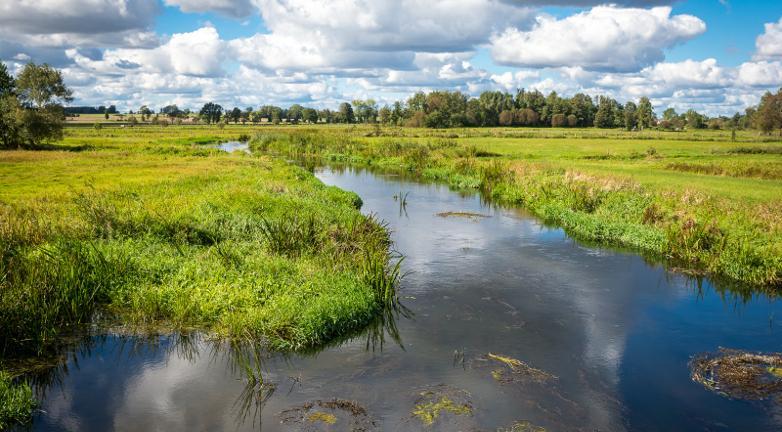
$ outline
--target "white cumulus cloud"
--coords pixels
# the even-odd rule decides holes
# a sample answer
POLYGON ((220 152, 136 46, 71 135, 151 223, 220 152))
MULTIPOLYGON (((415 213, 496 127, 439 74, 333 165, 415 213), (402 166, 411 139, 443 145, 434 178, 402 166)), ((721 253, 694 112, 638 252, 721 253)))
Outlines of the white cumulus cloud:
POLYGON ((782 59, 782 17, 777 23, 765 23, 765 32, 757 37, 756 42, 756 53, 754 58, 758 60, 778 59, 782 59))
POLYGON ((541 15, 532 29, 528 31, 510 28, 492 38, 491 44, 494 60, 502 64, 529 67, 549 67, 578 66, 588 70, 635 71, 665 59, 663 50, 683 42, 703 33, 706 28, 705 23, 697 17, 689 15, 671 15, 671 7, 656 7, 651 9, 623 8, 612 6, 598 6, 590 10, 561 19, 541 15))

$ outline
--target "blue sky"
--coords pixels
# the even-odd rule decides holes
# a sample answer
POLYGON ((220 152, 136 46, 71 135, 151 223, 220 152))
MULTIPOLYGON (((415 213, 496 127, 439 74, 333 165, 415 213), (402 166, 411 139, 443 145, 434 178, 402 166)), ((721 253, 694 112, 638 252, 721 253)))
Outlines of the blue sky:
POLYGON ((8 0, 0 4, 0 59, 14 71, 27 61, 48 62, 62 69, 80 104, 99 105, 114 104, 123 109, 136 109, 143 104, 159 107, 172 102, 193 109, 208 101, 240 106, 302 102, 317 107, 334 106, 344 100, 372 98, 383 104, 419 91, 450 89, 476 95, 485 90, 513 91, 522 87, 569 94, 581 92, 610 95, 622 101, 650 96, 658 111, 671 106, 681 110, 692 108, 711 114, 730 114, 755 104, 764 92, 782 87, 782 1, 682 0, 616 0, 610 7, 591 0, 341 0, 329 2, 310 0, 43 0, 33 3, 20 0, 8 0))

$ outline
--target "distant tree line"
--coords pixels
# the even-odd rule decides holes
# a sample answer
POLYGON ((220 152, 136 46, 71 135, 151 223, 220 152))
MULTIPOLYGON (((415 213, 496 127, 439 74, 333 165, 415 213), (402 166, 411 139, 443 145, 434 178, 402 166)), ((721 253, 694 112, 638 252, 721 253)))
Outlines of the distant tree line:
POLYGON ((251 107, 226 109, 215 103, 206 103, 199 112, 198 117, 207 124, 220 123, 254 123, 267 122, 276 123, 377 123, 387 125, 438 128, 461 127, 577 127, 622 128, 629 130, 641 130, 654 127, 665 130, 702 129, 759 129, 767 133, 782 128, 782 89, 775 94, 769 92, 763 97, 759 106, 749 108, 744 112, 729 116, 709 117, 692 109, 680 114, 672 108, 666 109, 660 118, 655 112, 649 98, 641 97, 637 102, 629 101, 623 104, 608 96, 591 97, 580 92, 571 97, 562 97, 555 92, 545 95, 536 90, 529 91, 522 89, 513 94, 497 91, 486 91, 475 99, 457 91, 434 91, 429 93, 419 92, 404 101, 399 101, 381 107, 372 99, 341 103, 337 110, 310 108, 295 104, 287 108, 270 105, 261 106, 256 110, 251 107))
POLYGON ((118 111, 115 105, 111 105, 107 107, 102 105, 98 107, 82 106, 73 106, 65 107, 64 111, 66 115, 87 114, 118 114, 118 111))

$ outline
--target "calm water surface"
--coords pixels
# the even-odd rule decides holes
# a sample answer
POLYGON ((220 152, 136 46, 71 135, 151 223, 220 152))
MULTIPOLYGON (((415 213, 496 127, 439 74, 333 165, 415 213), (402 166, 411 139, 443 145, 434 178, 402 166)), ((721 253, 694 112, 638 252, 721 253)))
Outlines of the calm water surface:
MULTIPOLYGON (((707 281, 698 284, 649 264, 636 255, 579 245, 557 229, 548 228, 519 211, 490 207, 476 195, 461 195, 442 186, 410 182, 397 177, 360 171, 320 169, 316 175, 326 183, 357 192, 364 199, 364 210, 390 223, 397 250, 405 255, 402 300, 414 316, 397 318, 398 343, 387 337, 382 350, 363 334, 321 352, 303 356, 272 356, 263 362, 264 378, 276 387, 260 411, 243 409, 245 398, 246 380, 225 351, 204 340, 169 337, 145 340, 112 336, 95 338, 72 355, 58 381, 38 389, 45 392, 43 411, 34 419, 33 430, 82 430, 86 431, 317 430, 314 423, 282 423, 282 412, 311 401, 339 398, 359 401, 379 430, 495 430, 522 419, 551 430, 773 431, 782 429, 782 411, 771 403, 730 400, 712 393, 690 380, 688 365, 691 356, 723 347, 764 351, 782 351, 781 304, 760 294, 746 300, 716 289, 707 281), (472 404, 474 416, 445 415, 428 429, 409 415, 422 391, 434 388, 456 393, 472 404), (545 383, 526 382, 499 384, 481 358, 490 352, 514 357, 558 377, 545 383), (489 217, 440 217, 438 212, 473 212, 489 217), (401 192, 409 192, 405 210, 392 198, 401 192)), ((341 417, 336 425, 322 430, 344 430, 341 417)))

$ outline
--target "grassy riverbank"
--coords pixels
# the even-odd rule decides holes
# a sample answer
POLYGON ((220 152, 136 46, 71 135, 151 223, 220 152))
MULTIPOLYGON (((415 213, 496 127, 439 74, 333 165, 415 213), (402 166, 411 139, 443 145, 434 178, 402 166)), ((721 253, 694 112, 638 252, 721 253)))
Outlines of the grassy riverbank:
MULTIPOLYGON (((201 329, 220 336, 263 340, 273 350, 297 350, 318 346, 368 325, 393 298, 396 273, 390 266, 389 237, 381 223, 358 212, 362 202, 357 195, 324 185, 305 170, 269 157, 225 153, 196 143, 238 138, 236 131, 206 135, 203 130, 158 130, 72 132, 58 148, 45 151, 0 151, 0 369, 12 367, 20 358, 56 355, 65 335, 87 323, 130 326, 138 330, 201 329)), ((3 386, 13 387, 3 376, 3 386)))
POLYGON ((473 129, 433 131, 409 129, 311 129, 270 131, 257 135, 252 144, 256 150, 326 161, 406 171, 425 179, 444 182, 454 187, 480 190, 497 201, 525 207, 549 223, 564 227, 574 237, 600 244, 631 248, 665 260, 671 266, 692 274, 708 274, 751 290, 757 288, 774 291, 782 287, 782 143, 744 131, 733 140, 729 132, 666 133, 653 131, 638 133, 620 131, 578 130, 473 129))

